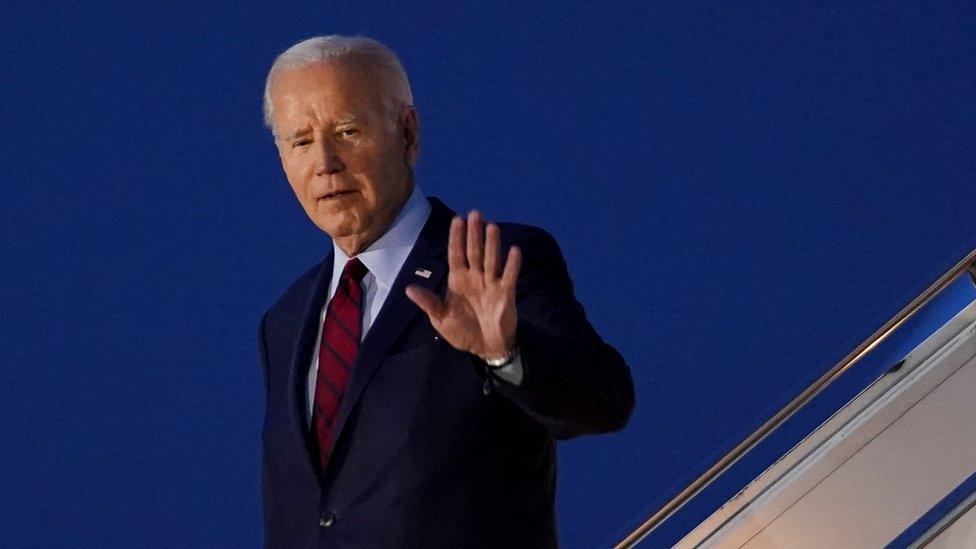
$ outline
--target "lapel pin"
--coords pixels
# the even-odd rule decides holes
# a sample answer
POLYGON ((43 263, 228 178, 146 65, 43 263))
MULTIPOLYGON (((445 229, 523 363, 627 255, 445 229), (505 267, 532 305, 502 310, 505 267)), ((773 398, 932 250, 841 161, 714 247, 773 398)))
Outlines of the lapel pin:
POLYGON ((415 274, 424 278, 429 279, 432 273, 430 270, 424 269, 419 269, 415 271, 415 274))

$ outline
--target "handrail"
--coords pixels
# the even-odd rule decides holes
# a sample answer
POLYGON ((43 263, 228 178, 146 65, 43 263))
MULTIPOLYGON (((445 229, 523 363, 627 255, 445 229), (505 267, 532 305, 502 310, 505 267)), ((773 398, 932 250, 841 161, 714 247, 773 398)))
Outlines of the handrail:
POLYGON ((630 534, 616 545, 614 549, 627 549, 633 547, 651 533, 667 519, 738 461, 746 453, 763 440, 886 338, 932 299, 936 295, 976 263, 976 248, 951 269, 940 277, 923 292, 837 364, 825 373, 717 462, 662 507, 630 534))

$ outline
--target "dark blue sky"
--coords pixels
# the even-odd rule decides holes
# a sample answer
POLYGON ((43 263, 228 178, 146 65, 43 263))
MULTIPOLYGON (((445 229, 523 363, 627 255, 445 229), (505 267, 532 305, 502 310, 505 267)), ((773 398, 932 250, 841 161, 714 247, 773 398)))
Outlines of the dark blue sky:
POLYGON ((261 314, 287 285, 325 252, 329 240, 308 221, 285 181, 259 111, 264 74, 277 53, 298 40, 322 33, 365 34, 397 50, 413 82, 423 137, 418 184, 456 209, 482 208, 491 218, 538 224, 557 236, 593 324, 628 358, 639 400, 631 425, 619 434, 568 441, 559 449, 559 528, 566 547, 604 546, 618 539, 890 317, 976 245, 976 78, 972 4, 857 6, 820 2, 744 7, 685 2, 681 8, 648 2, 594 4, 322 3, 60 3, 14 2, 0 16, 0 219, 4 325, 0 332, 0 471, 0 542, 6 546, 257 546, 261 535, 258 473, 261 388, 254 333, 261 314))

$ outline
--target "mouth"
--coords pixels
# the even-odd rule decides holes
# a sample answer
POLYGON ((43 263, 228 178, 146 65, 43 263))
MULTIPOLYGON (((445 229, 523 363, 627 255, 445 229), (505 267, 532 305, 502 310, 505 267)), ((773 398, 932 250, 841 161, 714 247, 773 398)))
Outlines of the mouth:
POLYGON ((356 191, 350 190, 338 190, 324 195, 318 198, 324 200, 329 200, 339 198, 343 196, 351 194, 356 191))

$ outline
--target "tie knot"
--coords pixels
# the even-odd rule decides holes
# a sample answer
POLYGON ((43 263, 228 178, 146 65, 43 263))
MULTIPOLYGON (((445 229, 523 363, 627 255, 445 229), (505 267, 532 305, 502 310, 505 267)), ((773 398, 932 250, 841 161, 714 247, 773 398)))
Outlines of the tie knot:
POLYGON ((361 282, 368 271, 367 267, 356 257, 355 257, 348 260, 344 267, 341 278, 346 279, 351 279, 357 283, 361 282))

